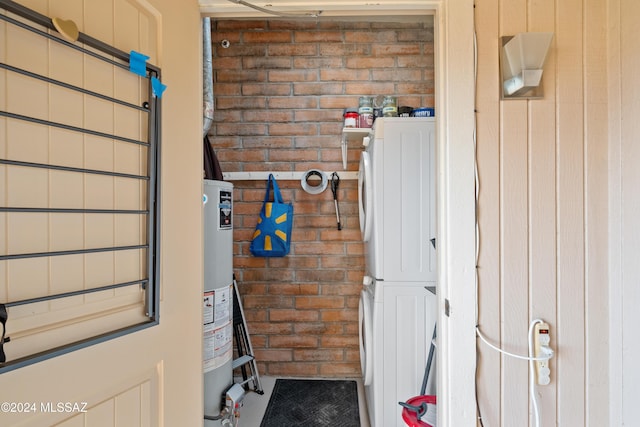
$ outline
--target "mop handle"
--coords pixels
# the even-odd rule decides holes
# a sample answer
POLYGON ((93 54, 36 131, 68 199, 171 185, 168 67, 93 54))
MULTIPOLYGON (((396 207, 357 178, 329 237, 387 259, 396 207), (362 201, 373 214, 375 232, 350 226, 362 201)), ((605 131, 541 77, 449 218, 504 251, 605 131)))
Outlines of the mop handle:
POLYGON ((425 395, 428 379, 433 359, 435 347, 434 342, 436 338, 436 328, 437 324, 434 325, 433 336, 431 342, 428 358, 422 385, 420 395, 425 395))

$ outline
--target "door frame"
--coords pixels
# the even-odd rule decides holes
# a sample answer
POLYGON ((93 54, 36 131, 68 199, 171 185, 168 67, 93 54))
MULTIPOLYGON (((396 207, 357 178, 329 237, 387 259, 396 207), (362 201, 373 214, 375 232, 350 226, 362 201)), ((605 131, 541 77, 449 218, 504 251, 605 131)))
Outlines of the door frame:
POLYGON ((475 150, 474 143, 475 101, 472 95, 475 91, 474 50, 474 0, 437 0, 428 3, 435 12, 435 78, 437 130, 437 196, 438 288, 438 345, 437 349, 438 367, 438 424, 443 426, 470 427, 477 424, 475 397, 476 340, 475 334, 476 288, 475 253, 476 249, 475 218, 475 150))
MULTIPOLYGON (((474 0, 435 0, 417 1, 408 0, 398 6, 398 14, 417 13, 434 14, 435 80, 435 97, 437 124, 437 197, 438 287, 438 407, 438 421, 440 426, 472 427, 476 425, 475 383, 476 345, 475 325, 476 300, 475 167, 474 127, 475 123, 475 92, 474 49, 474 0)), ((207 10, 202 13, 219 19, 248 18, 245 9, 236 16, 226 11, 222 17, 207 10)), ((365 6, 353 6, 364 10, 362 16, 367 16, 365 6)), ((321 0, 315 7, 323 8, 321 0)), ((390 16, 394 11, 387 11, 390 16)))

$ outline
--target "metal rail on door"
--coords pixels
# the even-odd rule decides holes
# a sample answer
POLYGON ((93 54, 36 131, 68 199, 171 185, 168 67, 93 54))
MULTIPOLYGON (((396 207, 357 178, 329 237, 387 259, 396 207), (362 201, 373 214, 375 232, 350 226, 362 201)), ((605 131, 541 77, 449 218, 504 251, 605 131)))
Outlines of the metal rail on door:
MULTIPOLYGON (((160 79, 160 68, 146 62, 143 76, 127 72, 127 79, 139 78, 141 105, 76 84, 52 78, 41 71, 27 69, 24 65, 11 64, 0 60, 0 72, 23 80, 50 92, 53 88, 113 106, 138 117, 141 139, 77 125, 11 111, 6 91, 4 97, 0 91, 0 121, 18 126, 46 129, 47 134, 53 129, 81 136, 85 144, 88 135, 112 146, 115 153, 115 143, 140 147, 140 173, 130 173, 116 170, 115 161, 112 170, 88 167, 79 167, 38 160, 12 157, 6 148, 10 135, 4 130, 6 137, 4 153, 0 147, 0 185, 5 186, 0 197, 0 230, 7 230, 0 235, 0 313, 4 313, 2 334, 0 338, 0 373, 4 372, 155 325, 159 320, 159 219, 160 100, 153 92, 152 79, 160 79), (31 305, 138 286, 144 295, 140 310, 143 321, 123 327, 119 325, 112 330, 103 330, 80 339, 41 349, 33 353, 11 358, 12 309, 31 305), (139 277, 115 283, 83 283, 75 289, 67 289, 63 292, 51 292, 11 300, 9 264, 17 260, 25 261, 44 258, 64 257, 102 253, 124 253, 138 250, 138 264, 139 277), (69 215, 68 219, 82 217, 83 228, 87 217, 100 215, 109 218, 115 225, 118 218, 134 216, 140 230, 138 244, 96 246, 84 244, 72 249, 7 253, 8 233, 22 231, 10 229, 7 217, 17 218, 34 214, 53 215, 69 215), (84 199, 68 207, 53 206, 46 200, 39 206, 9 206, 6 194, 12 185, 26 185, 7 179, 10 169, 54 171, 81 177, 84 184, 87 176, 103 176, 137 188, 141 195, 138 207, 128 208, 108 208, 87 206, 84 199)), ((82 60, 97 60, 110 70, 117 69, 129 71, 130 54, 115 48, 81 32, 76 42, 67 41, 58 35, 50 18, 9 0, 0 0, 0 22, 4 22, 5 29, 11 27, 14 32, 24 31, 46 39, 48 44, 55 44, 82 56, 82 60)), ((114 113, 112 129, 117 129, 114 113)), ((117 194, 117 185, 113 184, 113 192, 117 194)), ((31 141, 19 141, 27 145, 31 141)), ((22 295, 30 292, 17 292, 22 295)))

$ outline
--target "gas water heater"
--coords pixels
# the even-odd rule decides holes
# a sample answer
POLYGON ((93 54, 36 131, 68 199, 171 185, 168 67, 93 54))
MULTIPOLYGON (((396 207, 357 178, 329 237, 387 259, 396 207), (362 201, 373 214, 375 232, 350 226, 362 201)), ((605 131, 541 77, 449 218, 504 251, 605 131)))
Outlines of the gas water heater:
POLYGON ((229 392, 233 385, 232 365, 233 349, 232 341, 233 333, 233 271, 232 267, 233 249, 232 244, 233 232, 232 209, 233 184, 224 181, 204 180, 203 208, 204 212, 204 283, 203 306, 203 354, 205 427, 233 425, 229 423, 235 416, 233 409, 228 407, 229 392))

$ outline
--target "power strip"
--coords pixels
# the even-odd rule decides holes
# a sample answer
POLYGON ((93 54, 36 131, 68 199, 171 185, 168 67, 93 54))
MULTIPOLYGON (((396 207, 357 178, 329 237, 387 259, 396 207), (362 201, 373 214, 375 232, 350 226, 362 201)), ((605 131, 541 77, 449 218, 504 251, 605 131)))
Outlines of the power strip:
MULTIPOLYGON (((554 354, 550 347, 550 343, 549 324, 541 322, 535 325, 534 334, 534 355, 536 359, 543 358, 549 358, 554 354)), ((550 375, 551 371, 550 368, 549 359, 544 360, 535 360, 536 374, 536 381, 538 385, 547 385, 551 382, 550 375)))

